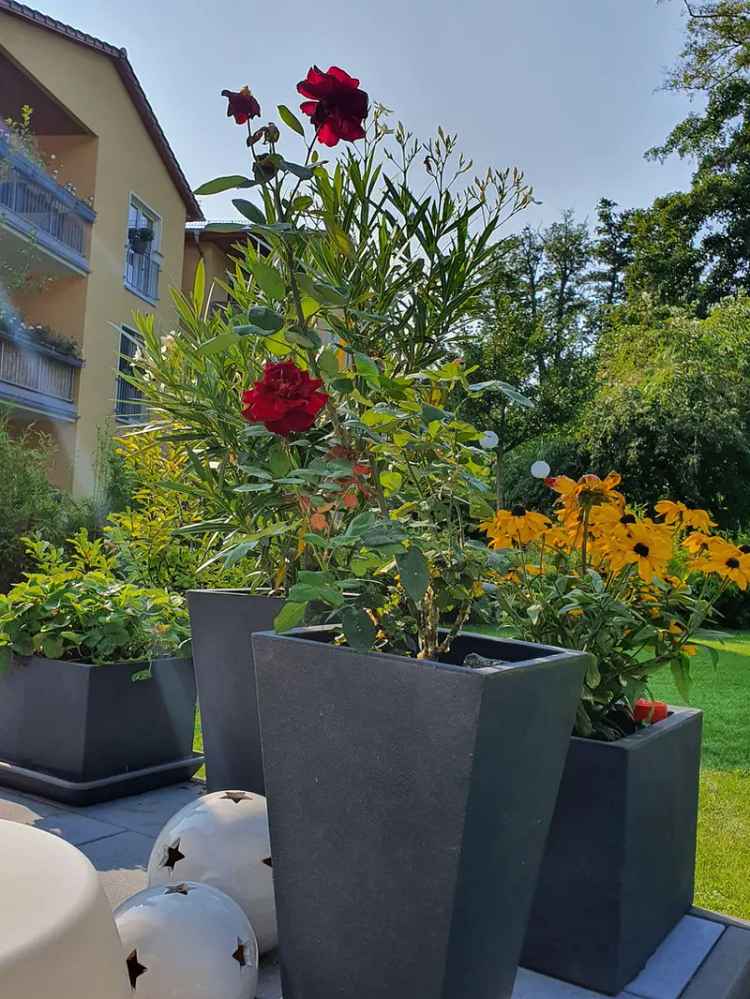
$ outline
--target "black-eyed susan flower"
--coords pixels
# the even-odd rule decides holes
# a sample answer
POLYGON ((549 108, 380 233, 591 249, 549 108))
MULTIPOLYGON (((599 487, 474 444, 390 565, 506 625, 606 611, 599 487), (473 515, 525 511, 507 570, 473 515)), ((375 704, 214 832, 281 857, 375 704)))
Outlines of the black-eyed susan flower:
POLYGON ((697 560, 694 567, 700 571, 716 574, 721 578, 735 583, 740 589, 746 590, 750 584, 750 554, 743 553, 737 545, 718 539, 714 539, 714 543, 707 550, 704 556, 697 560))
POLYGON ((658 525, 646 519, 630 525, 626 536, 618 547, 613 549, 610 556, 610 562, 616 571, 630 564, 637 566, 639 577, 648 584, 656 577, 662 578, 666 575, 667 567, 672 557, 673 552, 671 531, 664 525, 658 525))

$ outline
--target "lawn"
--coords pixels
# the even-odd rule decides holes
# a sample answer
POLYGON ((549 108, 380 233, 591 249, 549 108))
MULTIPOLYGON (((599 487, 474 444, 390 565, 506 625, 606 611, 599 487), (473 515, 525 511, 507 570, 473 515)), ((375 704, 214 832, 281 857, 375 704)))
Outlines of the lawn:
MULTIPOLYGON (((703 755, 696 877, 696 904, 750 920, 750 765, 750 632, 731 634, 724 643, 710 642, 719 652, 719 663, 715 668, 708 653, 698 652, 692 663, 691 705, 704 710, 703 755)), ((676 704, 682 703, 669 673, 655 675, 651 684, 654 697, 676 704)), ((202 751, 200 723, 196 717, 195 751, 202 751)))
MULTIPOLYGON (((714 668, 707 653, 698 653, 692 664, 691 704, 704 710, 703 755, 696 877, 696 904, 721 911, 745 919, 750 919, 750 742, 750 632, 732 634, 724 643, 710 642, 719 652, 719 664, 714 668)), ((676 704, 682 703, 670 675, 666 673, 654 677, 651 685, 654 696, 676 704)))

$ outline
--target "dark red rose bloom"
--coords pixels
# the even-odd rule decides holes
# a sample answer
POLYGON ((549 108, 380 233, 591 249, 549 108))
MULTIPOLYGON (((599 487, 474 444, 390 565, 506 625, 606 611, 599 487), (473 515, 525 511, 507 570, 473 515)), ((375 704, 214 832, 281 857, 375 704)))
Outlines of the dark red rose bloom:
POLYGON ((368 113, 368 95, 359 88, 359 80, 351 77, 339 67, 331 66, 326 74, 315 65, 309 71, 306 78, 297 85, 298 92, 303 96, 311 99, 300 104, 301 111, 308 115, 316 128, 319 141, 328 146, 335 146, 340 139, 352 141, 366 137, 362 124, 368 113))
POLYGON ((317 415, 325 405, 329 397, 325 392, 318 391, 323 383, 320 379, 314 379, 290 361, 275 363, 266 363, 262 380, 254 383, 253 388, 243 393, 242 399, 244 407, 242 413, 247 422, 262 422, 268 430, 283 436, 308 430, 315 421, 317 415))
POLYGON ((228 99, 227 117, 234 117, 236 123, 240 125, 246 124, 249 119, 260 116, 261 112, 260 105, 247 86, 245 86, 238 92, 233 92, 229 90, 223 90, 221 95, 228 99))
POLYGON ((635 702, 633 713, 633 717, 635 721, 642 721, 654 723, 664 720, 668 717, 668 706, 665 702, 655 701, 649 701, 645 699, 640 699, 635 702))

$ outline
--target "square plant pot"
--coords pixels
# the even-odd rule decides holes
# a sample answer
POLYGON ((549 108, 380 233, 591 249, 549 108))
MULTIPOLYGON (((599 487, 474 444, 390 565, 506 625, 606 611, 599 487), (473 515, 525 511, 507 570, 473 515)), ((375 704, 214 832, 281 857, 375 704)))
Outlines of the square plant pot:
POLYGON ((164 658, 148 663, 121 663, 102 666, 32 657, 16 659, 0 680, 0 783, 74 804, 86 804, 135 793, 187 779, 197 771, 204 759, 192 752, 196 699, 195 683, 191 659, 164 658))
POLYGON ((445 662, 423 661, 387 654, 362 654, 330 643, 329 628, 253 635, 280 942, 282 987, 285 999, 444 999, 506 999, 511 996, 530 904, 556 797, 588 655, 469 634, 459 636, 445 662), (460 665, 470 651, 504 664, 474 670, 460 665))
POLYGON ((282 599, 240 590, 198 590, 188 592, 187 599, 191 621, 193 656, 199 699, 204 752, 206 759, 206 781, 208 790, 245 790, 260 794, 265 793, 251 634, 270 629, 283 603, 282 599))
POLYGON ((618 741, 608 743, 572 737, 530 919, 521 962, 526 967, 601 993, 616 995, 633 979, 692 904, 695 865, 702 713, 695 709, 671 708, 668 718, 618 741))

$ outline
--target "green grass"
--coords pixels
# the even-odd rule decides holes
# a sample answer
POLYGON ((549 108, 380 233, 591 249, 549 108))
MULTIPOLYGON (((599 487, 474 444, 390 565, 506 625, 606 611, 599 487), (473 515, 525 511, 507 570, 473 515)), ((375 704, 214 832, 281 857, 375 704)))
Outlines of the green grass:
MULTIPOLYGON (((750 632, 732 634, 724 643, 710 642, 719 652, 719 663, 715 669, 707 653, 700 652, 691 663, 691 679, 690 704, 704 710, 703 752, 696 874, 696 904, 750 920, 750 746, 750 632)), ((652 678, 651 687, 654 696, 674 704, 683 703, 669 673, 661 673, 652 678)))

